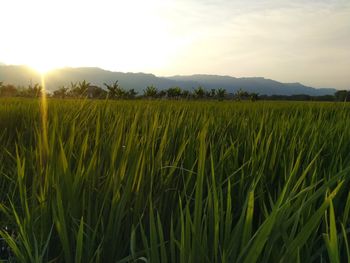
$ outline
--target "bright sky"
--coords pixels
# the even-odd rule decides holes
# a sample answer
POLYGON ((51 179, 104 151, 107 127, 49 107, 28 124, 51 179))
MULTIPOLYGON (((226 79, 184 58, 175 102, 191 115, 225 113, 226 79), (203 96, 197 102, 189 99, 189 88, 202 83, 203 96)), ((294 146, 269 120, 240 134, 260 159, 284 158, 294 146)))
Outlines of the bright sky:
POLYGON ((148 72, 163 76, 181 74, 193 74, 200 73, 228 75, 239 77, 260 76, 286 82, 298 82, 317 87, 350 88, 350 0, 241 0, 173 0, 127 0, 123 1, 113 0, 1 0, 0 5, 0 62, 8 64, 26 64, 43 71, 56 67, 69 66, 95 66, 114 71, 148 72))

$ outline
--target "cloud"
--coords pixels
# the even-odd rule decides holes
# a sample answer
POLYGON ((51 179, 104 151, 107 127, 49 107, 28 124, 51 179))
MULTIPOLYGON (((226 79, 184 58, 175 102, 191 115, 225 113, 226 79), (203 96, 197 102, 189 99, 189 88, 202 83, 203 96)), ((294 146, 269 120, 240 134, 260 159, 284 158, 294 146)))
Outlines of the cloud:
POLYGON ((298 80, 310 85, 325 86, 336 86, 340 88, 350 87, 347 70, 350 66, 350 6, 344 1, 314 1, 306 3, 302 1, 290 2, 282 1, 277 4, 265 1, 261 4, 257 4, 256 1, 239 2, 231 1, 219 1, 220 5, 215 1, 207 1, 200 3, 193 1, 190 9, 185 3, 172 15, 170 23, 178 30, 177 35, 191 40, 177 60, 174 67, 182 69, 182 73, 199 72, 216 73, 240 76, 251 76, 258 75, 290 82, 298 80), (180 30, 176 21, 182 17, 180 30))

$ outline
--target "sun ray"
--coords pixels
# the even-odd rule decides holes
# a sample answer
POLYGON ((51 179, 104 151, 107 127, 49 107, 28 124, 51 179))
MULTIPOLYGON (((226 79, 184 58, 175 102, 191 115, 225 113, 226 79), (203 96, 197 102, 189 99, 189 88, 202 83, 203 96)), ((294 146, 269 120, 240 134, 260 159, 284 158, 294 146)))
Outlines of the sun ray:
POLYGON ((41 100, 40 106, 41 112, 41 119, 42 129, 41 133, 42 139, 42 165, 46 166, 45 165, 47 157, 49 151, 48 140, 47 128, 48 124, 47 117, 47 98, 45 80, 45 74, 41 72, 41 87, 42 87, 40 100, 41 100))

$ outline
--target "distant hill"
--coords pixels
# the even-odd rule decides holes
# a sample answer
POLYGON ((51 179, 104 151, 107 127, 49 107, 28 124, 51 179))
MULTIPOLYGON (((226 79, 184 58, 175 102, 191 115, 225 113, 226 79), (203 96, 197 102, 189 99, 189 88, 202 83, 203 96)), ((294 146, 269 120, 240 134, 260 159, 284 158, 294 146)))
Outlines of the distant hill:
MULTIPOLYGON (((201 86, 207 90, 221 88, 225 88, 229 94, 241 89, 248 92, 255 92, 264 95, 284 95, 305 94, 314 96, 334 94, 336 89, 318 89, 305 86, 299 83, 283 83, 276 81, 259 77, 243 78, 237 78, 228 76, 208 75, 175 76, 171 77, 158 77, 152 74, 138 73, 125 73, 108 71, 98 68, 62 68, 47 73, 45 77, 46 86, 49 91, 54 90, 63 85, 67 86, 72 82, 76 82, 85 80, 95 85, 103 87, 103 83, 111 83, 118 79, 121 86, 127 89, 134 89, 140 93, 149 85, 153 85, 160 89, 165 89, 175 86, 190 90, 196 87, 201 86)), ((0 65, 0 81, 17 85, 27 86, 30 82, 35 83, 41 83, 41 78, 39 74, 26 66, 10 66, 0 65)))
POLYGON ((169 77, 168 79, 184 82, 194 82, 208 89, 217 88, 217 87, 224 88, 228 91, 231 92, 237 91, 239 89, 249 92, 254 92, 258 93, 262 95, 286 95, 305 94, 315 96, 333 94, 336 92, 336 89, 319 89, 306 86, 299 83, 283 83, 273 80, 257 77, 237 78, 228 76, 206 75, 193 75, 191 76, 179 76, 169 77))

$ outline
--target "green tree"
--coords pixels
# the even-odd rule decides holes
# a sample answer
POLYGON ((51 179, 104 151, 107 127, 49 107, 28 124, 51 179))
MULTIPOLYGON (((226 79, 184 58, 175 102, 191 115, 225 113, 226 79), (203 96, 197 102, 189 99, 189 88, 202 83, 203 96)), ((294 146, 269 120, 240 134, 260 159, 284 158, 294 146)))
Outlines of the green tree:
POLYGON ((0 81, 0 96, 5 97, 12 97, 17 95, 18 93, 18 92, 17 88, 13 85, 9 84, 7 85, 3 85, 2 81, 1 83, 0 81))
POLYGON ((156 87, 152 85, 151 86, 147 86, 145 90, 142 92, 144 92, 144 96, 148 98, 155 98, 157 95, 158 91, 156 87))
POLYGON ((180 87, 171 87, 173 88, 169 88, 167 91, 167 97, 170 98, 176 98, 176 99, 180 98, 180 97, 182 93, 182 91, 180 87))
POLYGON ((194 93, 195 97, 200 99, 204 97, 205 93, 204 89, 200 86, 198 87, 195 89, 194 88, 194 93))
POLYGON ((337 101, 343 101, 345 102, 349 100, 350 98, 350 91, 344 90, 338 90, 334 95, 337 101))
POLYGON ((31 82, 28 86, 28 88, 23 90, 22 95, 26 97, 41 97, 43 93, 43 89, 41 85, 39 83, 35 83, 33 86, 31 82))
POLYGON ((259 97, 258 93, 250 93, 249 96, 250 96, 250 100, 253 102, 257 101, 259 97))
POLYGON ((190 91, 186 90, 183 90, 181 96, 183 98, 188 99, 192 96, 191 95, 190 91))
POLYGON ((205 94, 207 98, 214 98, 216 95, 216 90, 214 89, 209 90, 211 91, 205 92, 205 94))
POLYGON ((70 85, 70 87, 67 95, 70 97, 78 97, 79 95, 80 89, 79 91, 78 84, 79 83, 71 82, 70 85))
POLYGON ((81 97, 86 97, 87 95, 88 90, 91 85, 90 83, 84 80, 83 81, 78 83, 78 96, 81 97))
POLYGON ((220 89, 216 90, 216 96, 218 99, 218 100, 222 101, 226 96, 227 95, 226 90, 227 89, 219 88, 220 89))
POLYGON ((241 101, 239 100, 246 99, 249 97, 249 93, 241 89, 237 90, 234 96, 235 96, 236 100, 241 101))
POLYGON ((139 92, 137 92, 133 89, 131 89, 127 91, 127 97, 130 99, 134 99, 138 93, 139 92))
POLYGON ((56 90, 53 93, 53 97, 58 98, 63 98, 67 97, 69 89, 69 88, 62 86, 60 87, 56 90))
POLYGON ((127 94, 126 90, 122 89, 118 83, 118 80, 115 81, 115 82, 110 85, 105 83, 104 84, 106 87, 108 91, 108 98, 111 99, 118 99, 125 98, 127 94))
POLYGON ((157 98, 165 98, 167 96, 167 92, 164 90, 160 90, 157 94, 157 98))
POLYGON ((89 99, 90 98, 102 99, 107 97, 107 91, 106 91, 100 87, 96 86, 90 86, 88 92, 89 99))

